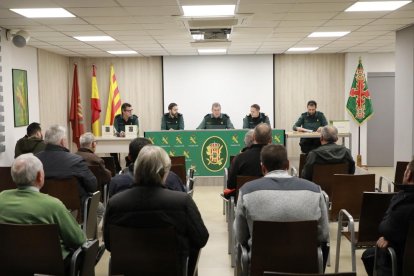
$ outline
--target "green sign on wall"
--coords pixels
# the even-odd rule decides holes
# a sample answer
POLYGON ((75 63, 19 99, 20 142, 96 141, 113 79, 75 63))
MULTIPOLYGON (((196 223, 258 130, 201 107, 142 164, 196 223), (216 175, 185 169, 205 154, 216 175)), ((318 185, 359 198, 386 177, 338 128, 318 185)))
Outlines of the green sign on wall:
MULTIPOLYGON (((224 168, 229 166, 230 156, 234 156, 238 154, 244 146, 244 138, 245 134, 248 130, 195 130, 173 131, 149 131, 144 133, 144 136, 152 141, 152 143, 165 149, 170 156, 185 156, 186 160, 186 168, 195 168, 195 176, 222 176, 224 168)), ((285 130, 272 129, 272 137, 273 143, 285 145, 285 130)))

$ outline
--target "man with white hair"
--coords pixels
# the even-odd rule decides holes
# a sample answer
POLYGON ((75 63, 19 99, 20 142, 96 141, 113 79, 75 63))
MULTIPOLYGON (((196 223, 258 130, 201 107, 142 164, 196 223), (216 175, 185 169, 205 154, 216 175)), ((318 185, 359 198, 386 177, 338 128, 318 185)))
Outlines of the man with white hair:
POLYGON ((301 175, 304 179, 312 180, 313 174, 313 166, 316 164, 327 164, 348 163, 348 174, 354 174, 355 170, 355 163, 352 156, 351 151, 343 145, 337 145, 336 143, 338 139, 338 129, 334 126, 324 126, 321 131, 320 142, 321 142, 321 146, 309 152, 301 175))
POLYGON ((118 193, 110 198, 106 210, 103 227, 104 240, 107 250, 111 252, 110 233, 110 225, 116 225, 126 227, 143 228, 174 227, 177 234, 178 248, 178 252, 183 258, 191 256, 206 244, 209 236, 198 209, 194 201, 188 194, 169 190, 163 184, 166 179, 171 166, 171 162, 169 156, 161 147, 150 145, 142 147, 134 164, 134 185, 126 191, 118 193))
MULTIPOLYGON (((53 125, 45 132, 45 138, 46 146, 45 150, 36 155, 43 164, 45 174, 45 178, 57 178, 61 179, 73 177, 77 178, 79 186, 79 190, 82 206, 88 196, 88 194, 97 191, 97 179, 89 169, 84 159, 78 155, 69 152, 67 148, 68 144, 66 134, 66 128, 58 125, 53 125)), ((98 218, 103 215, 103 210, 101 210, 102 214, 98 214, 98 218)))
POLYGON ((88 166, 99 166, 100 175, 104 176, 103 177, 103 183, 109 183, 111 180, 111 173, 105 166, 104 160, 95 154, 96 146, 97 146, 97 142, 94 135, 90 132, 86 132, 80 136, 80 147, 76 153, 78 155, 82 157, 86 162, 88 166))
MULTIPOLYGON (((62 254, 64 259, 68 256, 71 250, 80 247, 86 240, 83 232, 74 218, 59 199, 50 196, 39 192, 44 183, 44 173, 42 164, 39 159, 31 153, 18 156, 13 163, 11 169, 11 175, 18 189, 6 190, 0 193, 0 223, 25 224, 57 224, 59 228, 59 232, 62 246, 62 254)), ((16 248, 16 250, 24 250, 24 248, 16 248)), ((24 265, 24 259, 21 264, 24 265)))

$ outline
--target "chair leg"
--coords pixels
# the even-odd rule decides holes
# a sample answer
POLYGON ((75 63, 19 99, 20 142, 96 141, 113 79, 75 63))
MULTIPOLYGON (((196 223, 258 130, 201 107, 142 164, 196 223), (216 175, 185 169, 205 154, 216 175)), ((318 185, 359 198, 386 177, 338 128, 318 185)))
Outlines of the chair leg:
POLYGON ((340 251, 341 241, 342 233, 341 235, 342 223, 342 217, 340 217, 338 221, 337 239, 336 251, 335 266, 335 273, 338 273, 339 265, 340 251))
POLYGON ((356 274, 356 248, 355 243, 351 241, 351 255, 352 261, 351 259, 352 263, 352 272, 355 272, 356 274))

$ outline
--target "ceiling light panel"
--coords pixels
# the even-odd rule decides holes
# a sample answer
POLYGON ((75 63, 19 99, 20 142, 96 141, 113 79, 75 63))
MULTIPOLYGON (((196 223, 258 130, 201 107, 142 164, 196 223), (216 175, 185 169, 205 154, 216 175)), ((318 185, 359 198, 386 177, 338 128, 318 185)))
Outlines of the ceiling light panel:
POLYGON ((372 2, 357 2, 345 10, 347 12, 353 12, 372 11, 392 11, 397 9, 407 4, 411 3, 411 1, 374 1, 372 2))
POLYGON ((235 5, 196 5, 192 6, 182 6, 184 14, 184 16, 194 16, 198 17, 209 16, 231 16, 235 14, 235 5))
POLYGON ((311 33, 308 37, 341 37, 346 35, 350 33, 349 31, 343 31, 339 32, 315 32, 311 33))
POLYGON ((114 39, 112 37, 108 36, 74 36, 75 39, 82 41, 114 41, 114 39))
POLYGON ((114 51, 106 51, 109 53, 115 55, 128 55, 139 54, 135 51, 131 50, 118 50, 114 51))
POLYGON ((198 49, 198 53, 201 54, 224 54, 228 51, 225 49, 198 49))
POLYGON ((9 9, 12 11, 26 17, 31 18, 58 18, 73 17, 77 17, 66 10, 62 8, 35 8, 33 9, 9 9))
POLYGON ((308 52, 317 50, 320 47, 293 47, 286 50, 289 52, 308 52))

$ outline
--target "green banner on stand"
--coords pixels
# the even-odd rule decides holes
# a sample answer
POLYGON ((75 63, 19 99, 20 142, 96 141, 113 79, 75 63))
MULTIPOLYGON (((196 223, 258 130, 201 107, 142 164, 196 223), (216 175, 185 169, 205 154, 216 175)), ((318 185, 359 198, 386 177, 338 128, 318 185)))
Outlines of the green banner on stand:
MULTIPOLYGON (((173 131, 149 131, 144 133, 145 137, 151 140, 153 144, 157 145, 165 149, 170 156, 185 156, 186 160, 186 169, 193 168, 196 176, 222 176, 224 168, 229 166, 230 156, 238 155, 244 146, 244 137, 247 129, 242 130, 195 130, 173 131)), ((280 144, 285 145, 285 130, 272 129, 272 140, 274 144, 280 144)))

